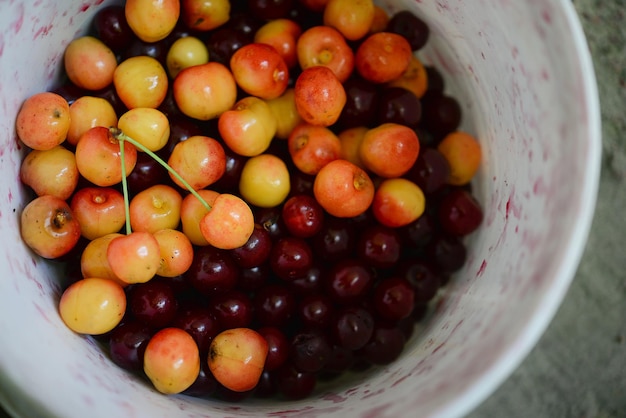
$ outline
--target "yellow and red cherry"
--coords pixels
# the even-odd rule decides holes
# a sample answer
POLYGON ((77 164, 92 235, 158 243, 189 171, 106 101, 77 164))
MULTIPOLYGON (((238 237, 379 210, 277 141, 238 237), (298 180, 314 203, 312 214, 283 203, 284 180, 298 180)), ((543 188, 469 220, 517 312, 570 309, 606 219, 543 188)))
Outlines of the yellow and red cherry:
POLYGON ((403 125, 394 123, 384 123, 374 128, 370 129, 364 134, 359 150, 359 155, 363 164, 367 169, 381 177, 388 178, 398 177, 409 171, 417 159, 420 147, 419 141, 417 135, 414 130, 403 125))
POLYGON ((36 150, 47 150, 59 145, 65 141, 71 124, 70 107, 66 99, 58 94, 50 92, 37 93, 27 98, 22 104, 16 118, 16 131, 19 139, 27 146, 36 150))
POLYGON ((198 346, 190 334, 179 328, 168 327, 160 330, 152 336, 145 348, 143 363, 143 369, 146 375, 158 391, 165 394, 176 394, 182 392, 191 386, 197 378, 200 371, 200 359, 198 346))
POLYGON ((66 201, 52 195, 44 195, 34 199, 25 206, 20 215, 20 230, 23 241, 37 254, 44 258, 51 259, 59 258, 72 250, 80 239, 80 226, 66 201))
POLYGON ((273 114, 277 124, 275 137, 281 139, 287 139, 294 128, 303 121, 297 110, 295 103, 295 94, 293 88, 288 88, 282 95, 277 98, 266 101, 273 114))
POLYGON ((373 200, 375 191, 374 185, 368 174, 362 169, 347 160, 339 159, 326 164, 319 172, 315 178, 313 190, 316 200, 327 212, 336 217, 345 218, 359 216, 369 208, 373 200))
POLYGON ((115 90, 120 99, 128 109, 143 107, 155 108, 159 107, 166 97, 169 83, 167 74, 161 63, 153 57, 143 55, 128 58, 120 63, 115 70, 113 80, 115 90))
POLYGON ((165 39, 174 29, 180 15, 180 0, 161 0, 157 1, 149 0, 127 0, 125 3, 125 15, 127 23, 138 38, 145 42, 152 43, 165 39))
POLYGON ((355 66, 358 73, 367 80, 376 83, 387 83, 399 77, 405 72, 408 67, 412 57, 412 50, 408 41, 400 35, 388 32, 379 32, 370 35, 361 43, 356 52, 355 57, 355 66))
POLYGON ((287 167, 283 160, 272 154, 261 154, 247 160, 240 175, 239 186, 239 191, 246 201, 255 206, 266 208, 277 206, 285 200, 290 191, 290 175, 287 167))
POLYGON ((107 256, 107 250, 110 242, 115 238, 123 236, 121 233, 111 233, 89 241, 82 252, 80 262, 81 273, 83 277, 95 277, 112 280, 124 287, 129 285, 117 277, 112 270, 109 264, 107 256))
POLYGON ((392 178, 382 181, 377 188, 372 205, 372 210, 376 219, 383 225, 394 228, 407 225, 418 219, 423 213, 425 209, 425 197, 423 192, 415 183, 403 178, 392 178))
MULTIPOLYGON (((108 128, 102 127, 94 127, 85 132, 81 137, 76 147, 75 153, 77 166, 78 170, 83 177, 95 185, 102 187, 108 187, 122 182, 122 171, 121 167, 122 161, 119 141, 115 139, 108 128)), ((125 144, 125 151, 124 164, 127 175, 132 171, 136 163, 137 157, 137 149, 131 144, 125 144)))
POLYGON ((224 193, 216 197, 209 211, 200 221, 200 231, 208 243, 213 246, 220 249, 234 249, 240 247, 246 243, 254 230, 254 216, 248 204, 244 200, 237 196, 232 194, 224 193))
POLYGON ((117 232, 124 226, 126 219, 124 197, 118 190, 110 187, 85 187, 78 190, 72 197, 70 205, 75 217, 79 222, 82 236, 90 241, 102 236, 117 232))
POLYGON ((282 57, 289 69, 293 68, 298 64, 297 49, 297 42, 302 32, 301 28, 295 21, 285 18, 269 20, 254 33, 254 42, 266 44, 272 46, 282 57))
POLYGON ((295 102, 298 112, 304 121, 312 125, 329 126, 335 123, 339 118, 346 102, 347 98, 345 90, 342 84, 331 69, 325 66, 314 66, 306 69, 299 75, 294 86, 295 102))
POLYGON ((249 157, 258 155, 266 151, 275 135, 277 127, 277 119, 267 103, 263 100, 254 96, 247 96, 236 103, 233 108, 221 114, 218 121, 218 128, 222 139, 229 148, 237 154, 249 157))
POLYGON ((193 247, 189 239, 184 233, 175 229, 162 229, 154 233, 155 238, 159 244, 161 255, 161 263, 156 273, 158 276, 171 278, 179 276, 185 273, 191 266, 193 259, 193 247))
POLYGON ((227 110, 232 108, 237 99, 237 86, 233 75, 227 67, 217 62, 209 62, 205 64, 192 66, 181 71, 174 80, 172 88, 176 104, 182 113, 189 117, 200 120, 207 120, 214 119, 227 110))
POLYGON ((96 126, 113 127, 117 126, 118 117, 113 107, 109 101, 101 97, 89 96, 82 96, 75 100, 70 106, 70 126, 67 135, 67 142, 75 146, 84 132, 91 128, 96 126))
POLYGON ((176 40, 170 47, 166 56, 166 66, 169 76, 173 79, 177 76, 180 71, 191 66, 205 64, 209 61, 209 53, 206 44, 198 38, 194 36, 185 36, 176 40))
POLYGON ((157 184, 136 194, 129 203, 130 224, 133 231, 141 231, 155 234, 158 231, 162 229, 175 229, 179 226, 182 200, 181 194, 174 188, 170 186, 162 184, 157 184))
POLYGON ((353 72, 355 64, 354 52, 347 42, 345 38, 339 31, 334 28, 326 26, 315 26, 308 29, 298 38, 297 45, 297 55, 300 66, 303 70, 315 66, 325 66, 331 69, 341 83, 345 82, 353 72))
MULTIPOLYGON (((182 200, 180 214, 181 219, 182 231, 188 238, 193 245, 200 246, 205 246, 209 244, 205 237, 201 234, 200 223, 202 219, 210 210, 193 194, 189 194, 182 200)), ((208 205, 212 206, 219 193, 212 190, 203 189, 196 191, 208 205)))
POLYGON ((341 157, 341 144, 339 138, 329 129, 323 126, 317 126, 304 123, 297 126, 292 132, 288 139, 288 148, 293 162, 298 169, 306 174, 316 175, 326 164, 341 157))
POLYGON ((108 332, 115 328, 121 321, 124 315, 126 307, 126 296, 122 286, 112 280, 88 277, 71 284, 63 293, 59 303, 59 313, 64 323, 73 331, 81 334, 94 335, 100 335, 108 332))
POLYGON ((121 280, 129 284, 144 283, 152 279, 155 275, 160 265, 161 261, 160 251, 158 242, 151 233, 139 231, 117 237, 110 241, 107 250, 107 259, 113 273, 121 280))
POLYGON ((230 67, 235 80, 238 86, 247 93, 252 96, 256 96, 263 99, 273 99, 278 97, 284 93, 288 86, 289 78, 289 71, 287 65, 279 52, 273 47, 269 45, 261 43, 253 43, 242 46, 232 56, 230 62, 230 67))
POLYGON ((375 16, 374 4, 372 0, 329 0, 323 12, 323 19, 324 25, 336 28, 347 39, 351 41, 359 40, 369 33, 375 16))
POLYGON ((92 36, 82 36, 71 41, 66 48, 64 54, 64 69, 70 81, 75 85, 83 89, 93 91, 101 90, 111 84, 118 63, 113 51, 100 40, 92 36))
POLYGON ((251 390, 257 385, 263 371, 265 362, 268 352, 268 345, 265 339, 257 332, 249 328, 235 328, 223 331, 212 340, 209 350, 208 359, 209 368, 214 377, 225 387, 236 392, 243 392, 251 390))
POLYGON ((43 151, 33 150, 25 156, 20 167, 20 180, 34 191, 38 196, 47 195, 52 195, 67 200, 74 192, 78 183, 79 174, 74 153, 68 150, 61 145, 58 145, 51 149, 43 151))
POLYGON ((146 107, 139 107, 131 109, 123 114, 119 119, 117 127, 122 130, 125 134, 131 137, 152 151, 157 151, 163 148, 168 142, 170 135, 170 126, 168 118, 164 113, 157 109, 146 107))
MULTIPOLYGON (((177 144, 174 148, 167 162, 170 167, 187 182, 189 186, 196 190, 202 189, 216 182, 224 174, 226 167, 226 157, 224 149, 220 142, 213 138, 205 136, 200 135, 193 136, 177 144)), ((173 182, 182 188, 188 187, 170 172, 170 176, 173 182)))
POLYGON ((231 5, 229 0, 181 0, 181 19, 185 24, 189 28, 196 31, 209 31, 218 28, 227 22, 230 17, 231 5))

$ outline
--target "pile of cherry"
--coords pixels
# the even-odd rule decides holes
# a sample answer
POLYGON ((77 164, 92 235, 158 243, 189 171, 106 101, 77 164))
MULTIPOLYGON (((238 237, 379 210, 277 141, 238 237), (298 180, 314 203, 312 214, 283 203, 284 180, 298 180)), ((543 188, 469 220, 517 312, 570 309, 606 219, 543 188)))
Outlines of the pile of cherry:
MULTIPOLYGON (((244 190, 242 171, 253 156, 238 152, 223 136, 218 116, 200 119, 180 110, 170 81, 165 99, 153 106, 168 118, 169 132, 165 145, 154 152, 167 162, 177 144, 197 135, 214 138, 222 147, 226 164, 222 175, 205 190, 242 196, 251 206, 255 227, 244 246, 224 250, 192 238, 193 255, 185 272, 168 277, 157 274, 147 282, 124 285, 126 301, 124 316, 111 330, 95 336, 108 346, 113 363, 144 376, 146 346, 159 330, 177 328, 191 335, 200 358, 199 370, 188 385, 170 392, 238 401, 249 396, 300 399, 311 395, 317 382, 395 361, 436 294, 465 263, 466 249, 463 238, 479 228, 483 212, 471 193, 470 182, 481 156, 476 142, 469 134, 457 131, 461 121, 460 103, 445 92, 443 79, 435 68, 423 66, 415 56, 399 77, 383 83, 366 79, 353 64, 342 82, 346 98, 336 121, 319 127, 336 136, 340 148, 332 160, 347 160, 365 169, 376 189, 388 180, 382 167, 380 176, 359 160, 358 144, 365 132, 389 123, 407 128, 419 139, 419 152, 408 170, 393 177, 406 180, 420 189, 412 201, 425 202, 416 219, 401 225, 392 225, 393 216, 373 204, 356 216, 339 216, 320 202, 313 188, 320 168, 302 170, 318 156, 297 156, 290 134, 306 125, 308 138, 316 139, 312 125, 293 112, 293 97, 271 109, 286 109, 292 113, 278 116, 277 134, 261 153, 278 157, 288 169, 287 188, 277 202, 264 204, 271 196, 245 197, 257 188, 258 171, 247 181, 252 183, 244 190), (206 361, 212 342, 222 331, 243 328, 257 331, 268 347, 258 382, 253 389, 234 390, 216 380, 206 361)), ((246 45, 261 43, 261 29, 271 22, 280 22, 300 34, 336 22, 324 8, 351 8, 353 3, 337 0, 234 1, 219 11, 226 17, 209 29, 200 26, 203 20, 188 18, 194 1, 181 1, 181 18, 169 34, 159 41, 141 40, 128 25, 123 6, 107 7, 97 13, 90 32, 112 50, 118 64, 138 55, 156 58, 173 81, 180 70, 167 57, 174 42, 186 37, 206 46, 207 60, 229 67, 234 53, 246 45)), ((389 16, 376 6, 366 34, 345 41, 354 52, 372 33, 392 33, 404 37, 414 53, 426 44, 430 31, 424 22, 406 11, 389 16)), ((190 194, 149 153, 137 152, 136 163, 127 176, 128 193, 132 198, 155 186, 166 185, 185 198, 190 194)), ((114 84, 89 90, 68 81, 53 91, 63 97, 70 106, 85 95, 106 99, 119 118, 128 111, 114 84)), ((56 258, 67 265, 66 287, 84 278, 81 262, 85 248, 97 237, 83 235, 72 249, 56 258)), ((289 64, 287 97, 304 69, 296 61, 289 64)), ((98 188, 81 174, 68 202, 84 189, 98 188)), ((237 85, 237 101, 252 96, 246 86, 237 85)), ((76 152, 76 142, 62 144, 68 151, 76 152)), ((181 221, 176 223, 178 232, 185 232, 181 221)), ((121 193, 121 183, 110 186, 121 193)))

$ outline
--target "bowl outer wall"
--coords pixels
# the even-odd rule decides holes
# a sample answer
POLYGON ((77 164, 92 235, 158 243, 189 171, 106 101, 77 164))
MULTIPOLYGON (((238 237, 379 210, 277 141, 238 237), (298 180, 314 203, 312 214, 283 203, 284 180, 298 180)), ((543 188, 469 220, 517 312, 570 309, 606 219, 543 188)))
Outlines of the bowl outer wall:
POLYGON ((69 1, 41 1, 29 6, 19 1, 7 4, 0 18, 0 102, 4 113, 0 125, 0 169, 5 180, 0 185, 0 249, 0 305, 5 312, 0 318, 3 354, 0 358, 0 395, 11 412, 23 416, 256 416, 260 413, 299 417, 337 414, 348 416, 397 416, 411 412, 423 416, 459 416, 468 412, 486 397, 512 372, 538 340, 560 304, 578 265, 591 222, 596 197, 600 163, 600 118, 593 69, 582 31, 571 2, 535 0, 524 2, 505 0, 379 2, 390 10, 411 9, 431 23, 432 38, 420 57, 444 71, 450 93, 460 98, 465 112, 463 128, 476 133, 484 147, 486 159, 474 188, 485 208, 485 226, 471 238, 468 263, 444 293, 432 320, 418 331, 398 362, 370 374, 367 380, 321 392, 313 400, 282 404, 230 405, 162 396, 113 365, 94 343, 67 330, 56 313, 60 287, 53 268, 36 257, 19 241, 19 213, 29 196, 19 184, 19 166, 23 153, 15 137, 13 121, 23 99, 57 83, 63 47, 75 36, 82 33, 95 11, 109 3, 95 0, 80 3, 69 1))

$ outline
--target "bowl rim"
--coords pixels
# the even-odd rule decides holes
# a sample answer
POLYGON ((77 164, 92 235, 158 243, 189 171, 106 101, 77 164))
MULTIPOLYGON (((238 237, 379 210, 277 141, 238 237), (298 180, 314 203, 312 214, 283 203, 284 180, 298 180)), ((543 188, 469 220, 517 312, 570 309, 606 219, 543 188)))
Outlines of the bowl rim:
POLYGON ((571 229, 560 262, 554 262, 557 267, 554 277, 543 296, 539 299, 533 314, 529 316, 529 320, 522 328, 515 340, 508 342, 494 362, 479 377, 476 382, 432 415, 443 417, 459 417, 469 414, 492 395, 511 375, 520 366, 536 345, 554 318, 574 279, 586 247, 594 216, 598 195, 601 172, 602 142, 602 125, 599 96, 594 66, 587 40, 578 14, 572 2, 565 0, 558 1, 569 31, 572 36, 572 44, 582 78, 585 110, 588 116, 587 135, 588 140, 584 166, 584 182, 581 184, 576 226, 571 229))

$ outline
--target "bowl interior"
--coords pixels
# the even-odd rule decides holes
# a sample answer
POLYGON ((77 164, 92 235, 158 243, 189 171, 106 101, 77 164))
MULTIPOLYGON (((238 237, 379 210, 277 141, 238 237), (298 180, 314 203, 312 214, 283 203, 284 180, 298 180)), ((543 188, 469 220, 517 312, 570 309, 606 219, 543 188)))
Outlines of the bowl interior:
POLYGON ((28 196, 19 182, 19 167, 24 151, 16 139, 13 120, 25 97, 53 86, 58 80, 64 46, 84 31, 94 14, 111 1, 91 0, 80 2, 43 0, 31 5, 19 1, 6 4, 0 19, 0 103, 5 117, 0 121, 0 170, 4 181, 0 183, 0 270, 0 305, 5 313, 0 320, 0 333, 5 341, 0 359, 0 391, 9 410, 29 416, 256 416, 263 414, 304 417, 335 413, 353 416, 398 416, 418 410, 423 415, 454 416, 464 414, 485 398, 520 362, 542 333, 564 295, 578 263, 591 222, 599 173, 600 136, 598 104, 593 72, 582 31, 570 2, 557 0, 501 1, 476 0, 456 1, 379 1, 390 12, 409 9, 429 22, 432 37, 419 57, 443 71, 448 92, 460 99, 464 110, 463 128, 479 136, 486 157, 474 186, 485 211, 485 225, 469 239, 469 260, 444 291, 431 317, 417 330, 400 359, 389 366, 321 388, 313 398, 299 402, 226 404, 177 396, 165 397, 115 366, 96 343, 66 329, 56 311, 61 288, 55 265, 35 257, 20 241, 19 214, 28 196))

